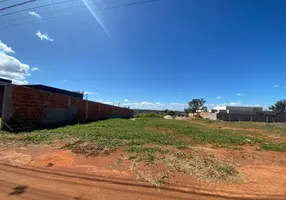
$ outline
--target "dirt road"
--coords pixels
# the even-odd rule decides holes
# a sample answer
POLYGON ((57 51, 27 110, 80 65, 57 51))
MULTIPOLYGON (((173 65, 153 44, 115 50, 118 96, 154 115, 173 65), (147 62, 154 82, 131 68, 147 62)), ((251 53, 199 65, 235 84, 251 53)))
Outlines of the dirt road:
POLYGON ((153 199, 211 199, 215 200, 222 199, 286 199, 286 184, 285 167, 276 167, 275 169, 268 166, 260 167, 257 164, 257 171, 255 166, 245 166, 253 171, 248 183, 224 185, 216 183, 201 183, 191 178, 180 177, 183 181, 179 183, 176 182, 157 188, 149 184, 138 181, 132 172, 123 164, 119 167, 114 165, 115 159, 123 153, 120 150, 109 156, 102 158, 90 158, 88 159, 83 156, 78 156, 66 150, 59 150, 51 148, 37 147, 31 148, 22 148, 4 149, 0 150, 0 200, 12 199, 47 200, 45 199, 62 200, 66 199, 81 200, 102 199, 106 200, 144 199, 152 200, 153 199), (257 181, 264 176, 264 181, 261 185, 257 181))

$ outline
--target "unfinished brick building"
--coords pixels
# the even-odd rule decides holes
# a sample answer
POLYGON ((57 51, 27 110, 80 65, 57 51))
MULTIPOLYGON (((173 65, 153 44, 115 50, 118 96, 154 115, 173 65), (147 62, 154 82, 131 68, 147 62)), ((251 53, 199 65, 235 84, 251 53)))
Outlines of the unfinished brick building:
POLYGON ((80 98, 79 93, 75 94, 74 92, 53 88, 46 86, 41 86, 41 90, 34 86, 21 86, 12 84, 8 82, 4 82, 0 80, 0 104, 2 107, 2 128, 12 131, 26 130, 45 127, 51 125, 62 124, 72 122, 84 123, 84 122, 110 118, 128 118, 133 116, 133 111, 129 109, 90 101, 80 98))

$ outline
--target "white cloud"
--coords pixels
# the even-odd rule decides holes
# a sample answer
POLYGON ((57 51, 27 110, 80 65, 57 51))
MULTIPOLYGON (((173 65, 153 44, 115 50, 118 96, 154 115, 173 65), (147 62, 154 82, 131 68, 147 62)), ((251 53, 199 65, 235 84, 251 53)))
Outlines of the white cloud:
POLYGON ((68 80, 64 79, 66 80, 63 80, 64 83, 68 82, 68 80))
POLYGON ((243 94, 239 93, 238 92, 237 96, 243 96, 243 94))
POLYGON ((244 104, 239 101, 235 102, 225 103, 215 105, 215 106, 212 104, 212 106, 207 106, 212 108, 214 107, 217 107, 229 106, 233 106, 248 107, 261 107, 261 105, 257 104, 244 104))
POLYGON ((129 102, 129 99, 124 99, 124 102, 129 102))
POLYGON ((0 77, 5 79, 9 79, 13 81, 13 83, 18 84, 27 84, 28 82, 26 79, 26 77, 30 75, 29 71, 30 67, 29 65, 22 63, 17 59, 2 52, 0 52, 0 77))
POLYGON ((10 47, 9 47, 4 43, 0 40, 0 52, 3 51, 1 52, 8 53, 15 53, 15 51, 10 47))
POLYGON ((32 69, 31 67, 31 71, 36 71, 41 70, 37 67, 33 67, 32 69))
POLYGON ((37 13, 35 11, 31 11, 27 13, 30 14, 28 15, 34 16, 39 19, 41 19, 41 16, 37 13))
POLYGON ((53 42, 54 40, 53 39, 49 37, 47 33, 42 34, 40 31, 41 30, 37 30, 39 31, 34 34, 37 36, 42 40, 47 40, 53 42))
POLYGON ((272 88, 277 88, 281 86, 277 84, 272 86, 274 87, 272 88))
POLYGON ((99 94, 95 92, 91 92, 87 91, 83 93, 84 95, 88 94, 89 95, 94 95, 99 94))
POLYGON ((215 97, 218 99, 219 99, 223 98, 220 96, 215 97))
POLYGON ((237 106, 242 104, 239 102, 230 102, 229 105, 233 106, 237 106))
MULTIPOLYGON (((184 110, 185 107, 187 107, 187 104, 183 103, 179 103, 175 102, 167 103, 163 104, 165 103, 155 102, 156 103, 151 102, 143 101, 141 102, 125 102, 121 104, 122 105, 120 106, 129 107, 132 109, 141 109, 158 110, 162 110, 166 109, 173 110, 180 110, 180 111, 184 110)), ((113 104, 112 103, 114 102, 108 101, 103 101, 103 103, 113 104)), ((117 103, 114 104, 117 105, 117 103)))

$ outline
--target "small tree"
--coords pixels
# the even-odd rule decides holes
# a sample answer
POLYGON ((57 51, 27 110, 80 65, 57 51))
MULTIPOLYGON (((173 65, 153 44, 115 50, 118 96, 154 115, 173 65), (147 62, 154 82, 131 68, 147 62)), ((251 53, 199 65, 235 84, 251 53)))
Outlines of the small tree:
POLYGON ((169 115, 173 116, 177 115, 177 112, 175 111, 166 109, 165 111, 164 109, 164 113, 167 115, 169 115))
POLYGON ((204 105, 206 101, 202 98, 203 99, 192 99, 192 101, 188 102, 188 104, 189 108, 187 110, 191 113, 197 113, 198 115, 198 110, 201 109, 204 105))
POLYGON ((275 115, 279 115, 286 114, 286 100, 279 100, 281 101, 277 101, 275 104, 275 105, 270 106, 269 109, 273 111, 275 115))

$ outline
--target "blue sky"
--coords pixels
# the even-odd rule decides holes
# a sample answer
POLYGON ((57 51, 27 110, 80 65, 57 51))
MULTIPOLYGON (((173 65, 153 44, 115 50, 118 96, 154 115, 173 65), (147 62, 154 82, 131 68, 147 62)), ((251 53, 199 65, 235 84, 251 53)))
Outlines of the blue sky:
MULTIPOLYGON (((43 84, 75 91, 88 91, 90 99, 110 103, 114 102, 134 108, 177 109, 183 109, 185 104, 193 98, 205 98, 209 107, 220 105, 260 105, 266 107, 281 99, 286 98, 285 59, 286 46, 286 1, 282 0, 215 0, 160 0, 148 3, 126 6, 120 5, 147 0, 76 0, 69 2, 37 9, 30 9, 24 12, 5 16, 1 15, 24 9, 64 1, 62 0, 42 0, 2 11, 0 11, 0 77, 12 78, 15 83, 43 84)), ((24 0, 13 0, 0 3, 0 8, 15 4, 24 0)))

